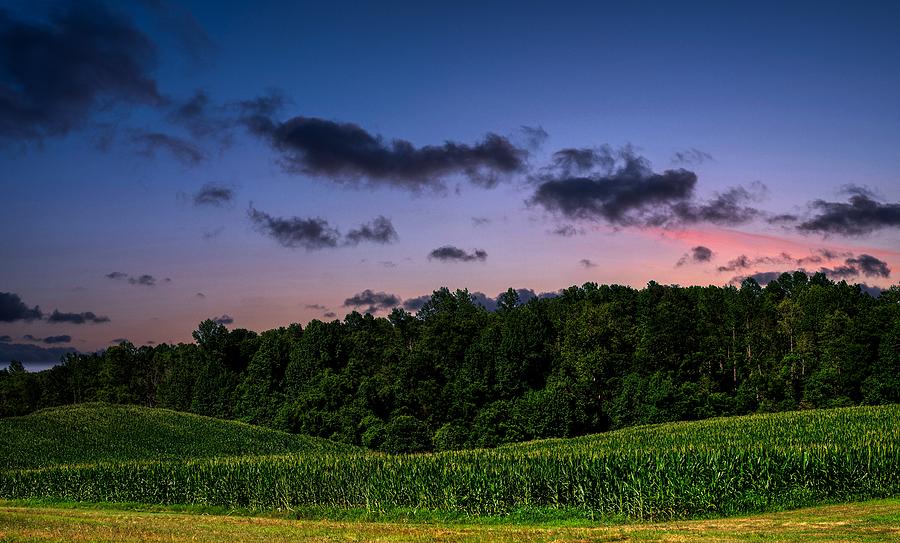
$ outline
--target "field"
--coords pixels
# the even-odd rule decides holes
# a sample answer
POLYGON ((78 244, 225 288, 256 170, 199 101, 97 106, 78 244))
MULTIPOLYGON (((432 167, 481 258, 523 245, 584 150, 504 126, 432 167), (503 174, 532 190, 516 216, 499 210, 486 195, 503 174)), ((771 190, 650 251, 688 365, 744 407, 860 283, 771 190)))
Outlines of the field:
POLYGON ((86 464, 98 462, 113 462, 193 459, 220 456, 278 454, 317 451, 345 452, 354 448, 326 440, 295 435, 250 425, 161 409, 151 409, 133 406, 98 404, 81 404, 73 406, 46 409, 27 416, 0 419, 0 470, 36 468, 66 464, 86 464))
POLYGON ((397 523, 315 520, 212 515, 190 515, 179 512, 73 508, 26 507, 0 502, 0 541, 35 542, 100 542, 187 541, 202 543, 241 541, 245 542, 276 543, 293 541, 324 542, 364 541, 401 542, 436 541, 466 543, 491 542, 615 542, 742 543, 746 542, 817 543, 859 542, 868 543, 900 541, 900 500, 812 508, 786 512, 716 520, 686 521, 608 525, 566 524, 546 525, 495 523, 397 523))
POLYGON ((226 441, 219 451, 215 440, 223 438, 222 422, 179 414, 195 425, 178 446, 202 452, 196 455, 159 448, 160 440, 140 437, 164 435, 154 417, 173 423, 171 412, 95 405, 46 411, 31 416, 3 421, 2 431, 12 442, 30 447, 29 469, 8 469, 0 474, 0 497, 10 499, 42 499, 88 502, 124 502, 228 507, 254 511, 361 511, 387 517, 431 511, 469 516, 512 515, 536 518, 661 520, 727 516, 899 496, 900 486, 900 406, 850 408, 741 417, 633 428, 601 435, 565 440, 546 440, 495 449, 399 456, 373 453, 311 440, 241 425, 228 426, 235 431, 261 432, 263 442, 226 441), (122 410, 134 420, 126 438, 110 433, 110 411, 122 410), (35 434, 38 423, 51 426, 54 416, 70 425, 75 416, 82 426, 61 426, 54 433, 35 434), (102 453, 88 447, 98 439, 66 434, 104 434, 109 441, 102 453), (62 455, 50 436, 71 442, 62 455), (268 447, 293 447, 295 452, 273 455, 268 447), (104 414, 90 418, 92 409, 104 414))

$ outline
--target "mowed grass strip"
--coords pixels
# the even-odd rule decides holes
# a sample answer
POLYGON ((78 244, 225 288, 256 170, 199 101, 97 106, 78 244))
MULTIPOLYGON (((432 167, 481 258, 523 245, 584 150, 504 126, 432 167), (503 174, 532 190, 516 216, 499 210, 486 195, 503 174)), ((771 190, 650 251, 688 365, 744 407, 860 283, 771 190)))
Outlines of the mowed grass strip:
POLYGON ((317 521, 172 513, 149 513, 109 510, 87 510, 0 506, 0 541, 47 542, 89 542, 190 541, 203 543, 240 541, 274 543, 294 541, 317 542, 372 541, 397 542, 443 541, 448 542, 725 542, 733 543, 762 541, 832 543, 851 541, 865 543, 900 541, 900 500, 821 507, 732 519, 588 527, 402 523, 317 521))

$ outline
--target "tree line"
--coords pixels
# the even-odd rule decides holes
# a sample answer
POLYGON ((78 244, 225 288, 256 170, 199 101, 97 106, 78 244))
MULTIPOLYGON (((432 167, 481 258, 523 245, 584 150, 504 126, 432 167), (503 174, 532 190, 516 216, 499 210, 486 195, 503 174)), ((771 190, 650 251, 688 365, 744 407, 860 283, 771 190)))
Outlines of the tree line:
POLYGON ((17 363, 0 372, 0 416, 20 415, 49 406, 96 401, 160 407, 262 425, 392 452, 403 452, 484 447, 538 438, 569 437, 640 424, 798 409, 900 402, 900 286, 891 287, 875 299, 856 285, 798 272, 783 275, 763 288, 751 278, 737 286, 668 286, 650 282, 644 289, 591 283, 562 290, 557 297, 521 301, 512 288, 500 297, 497 310, 489 313, 464 290, 439 289, 416 315, 396 307, 386 318, 352 312, 342 320, 296 324, 259 333, 203 321, 193 333, 194 343, 136 347, 127 341, 94 354, 70 354, 50 370, 29 374, 17 363))

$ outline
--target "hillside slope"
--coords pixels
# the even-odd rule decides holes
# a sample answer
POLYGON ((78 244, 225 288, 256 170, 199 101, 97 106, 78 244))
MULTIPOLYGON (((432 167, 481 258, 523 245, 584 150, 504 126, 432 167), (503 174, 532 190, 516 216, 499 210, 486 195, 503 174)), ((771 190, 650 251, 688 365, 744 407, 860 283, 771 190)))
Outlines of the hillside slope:
POLYGON ((233 421, 228 421, 162 409, 93 403, 47 409, 25 416, 0 419, 0 470, 34 468, 63 464, 82 464, 110 461, 178 460, 225 456, 281 454, 312 451, 333 452, 348 451, 356 448, 322 439, 296 435, 233 421))

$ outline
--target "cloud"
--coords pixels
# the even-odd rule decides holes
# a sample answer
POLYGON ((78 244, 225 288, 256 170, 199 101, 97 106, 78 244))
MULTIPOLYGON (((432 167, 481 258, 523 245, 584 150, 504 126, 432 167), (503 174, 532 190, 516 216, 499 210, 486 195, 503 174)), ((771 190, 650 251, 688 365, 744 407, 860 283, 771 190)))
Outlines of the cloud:
POLYGON ((55 309, 52 314, 48 317, 47 322, 52 323, 87 324, 88 323, 105 323, 110 322, 110 318, 106 316, 100 316, 91 311, 76 313, 61 312, 55 309))
POLYGON ((42 338, 39 338, 29 334, 27 334, 22 337, 27 340, 49 344, 70 343, 72 339, 70 335, 62 335, 50 336, 42 338))
POLYGON ((0 343, 0 365, 9 363, 14 360, 27 364, 34 363, 54 364, 60 361, 61 357, 70 353, 77 352, 73 347, 43 347, 29 344, 11 343, 0 343))
POLYGON ((126 338, 117 338, 112 340, 108 343, 113 344, 119 344, 127 342, 129 342, 130 341, 126 338))
POLYGON ((166 151, 182 163, 193 166, 198 164, 207 158, 204 152, 194 144, 184 139, 160 132, 138 130, 131 133, 128 141, 136 146, 138 153, 148 158, 155 158, 158 151, 166 151))
POLYGON ((329 312, 325 312, 323 315, 323 317, 328 318, 336 318, 337 316, 338 315, 334 312, 330 311, 329 312))
POLYGON ((205 293, 199 292, 194 295, 198 298, 205 299, 206 297, 205 293))
POLYGON ((217 324, 222 325, 229 325, 234 323, 234 318, 226 314, 217 317, 213 317, 211 320, 217 324))
POLYGON ((570 237, 584 234, 584 229, 578 229, 571 225, 562 225, 549 232, 549 233, 563 237, 570 237))
POLYGON ((884 229, 900 227, 900 203, 882 203, 876 200, 873 194, 865 188, 852 186, 845 189, 850 195, 847 202, 831 202, 818 199, 808 204, 813 215, 796 226, 797 230, 804 233, 833 234, 848 236, 861 236, 884 229))
POLYGON ((282 153, 282 164, 288 172, 329 178, 340 183, 358 183, 361 179, 371 186, 386 186, 418 192, 425 189, 444 190, 448 179, 462 176, 474 184, 489 188, 495 186, 504 176, 525 171, 528 152, 510 142, 507 138, 489 132, 482 141, 470 145, 448 141, 441 145, 417 147, 408 141, 400 139, 385 141, 381 135, 374 135, 357 125, 312 117, 296 116, 284 122, 273 121, 271 114, 282 102, 269 97, 243 103, 243 121, 250 131, 262 137, 274 148, 282 153))
POLYGON ((706 202, 697 201, 694 194, 697 178, 696 173, 683 169, 666 170, 660 173, 653 172, 648 161, 627 147, 617 151, 604 148, 568 149, 557 152, 551 165, 532 178, 538 187, 527 203, 539 206, 550 212, 571 220, 603 221, 614 226, 662 227, 696 223, 737 224, 748 222, 760 214, 758 210, 744 204, 761 197, 765 187, 758 182, 749 189, 741 187, 731 188, 706 202))
POLYGON ((189 99, 176 105, 169 115, 169 120, 186 128, 195 139, 207 141, 216 139, 221 145, 226 146, 230 144, 233 137, 231 130, 235 123, 234 119, 225 114, 225 107, 212 105, 210 97, 205 91, 197 91, 189 99))
MULTIPOLYGON (((891 272, 887 263, 871 255, 863 254, 857 257, 850 253, 843 252, 839 253, 824 249, 820 249, 816 255, 796 258, 785 252, 775 256, 764 256, 751 258, 743 254, 716 269, 720 272, 731 272, 739 270, 749 269, 761 264, 772 265, 791 265, 798 266, 798 270, 808 274, 819 272, 835 280, 845 279, 859 276, 888 278, 891 272), (816 270, 808 270, 802 266, 808 264, 818 264, 826 260, 833 260, 841 257, 846 257, 842 265, 827 267, 820 267, 816 270)), ((740 278, 752 276, 741 276, 740 278)))
POLYGON ((881 277, 886 278, 890 276, 890 269, 887 263, 873 256, 866 254, 862 254, 858 257, 846 259, 846 265, 856 267, 863 274, 868 277, 881 277))
POLYGON ((424 295, 408 299, 403 302, 403 308, 409 311, 417 312, 431 299, 431 295, 424 295))
POLYGON ((597 264, 588 259, 581 259, 579 262, 580 265, 587 269, 597 267, 597 264))
POLYGON ((129 283, 134 285, 151 286, 155 286, 156 282, 156 278, 148 274, 144 274, 137 277, 129 277, 128 280, 129 283))
POLYGON ((714 254, 712 250, 704 246, 696 246, 691 249, 690 253, 685 253, 676 264, 676 267, 681 267, 689 262, 698 263, 703 263, 711 261, 714 254))
POLYGON ((277 241, 280 245, 290 248, 302 247, 307 250, 316 250, 326 248, 337 247, 340 240, 340 234, 338 230, 330 226, 326 220, 319 218, 303 218, 299 217, 283 218, 275 217, 251 207, 248 212, 249 217, 261 232, 277 241))
POLYGON ((672 163, 678 165, 698 165, 708 161, 714 160, 712 156, 708 153, 695 148, 689 148, 681 150, 675 152, 672 159, 672 163))
POLYGON ((388 244, 397 241, 399 237, 391 221, 383 216, 379 216, 372 221, 348 232, 345 238, 345 244, 350 245, 356 245, 364 241, 381 244, 388 244))
POLYGON ((7 335, 0 335, 0 343, 8 343, 12 341, 12 340, 11 336, 7 335))
POLYGON ((344 301, 344 307, 351 307, 358 308, 367 306, 364 312, 374 314, 383 309, 391 309, 401 305, 402 300, 396 295, 383 292, 374 292, 369 289, 367 289, 349 298, 344 301))
POLYGON ((862 283, 857 284, 861 289, 861 290, 874 298, 878 298, 882 294, 883 290, 879 287, 866 284, 862 283))
POLYGON ((487 252, 481 249, 476 249, 469 253, 457 247, 449 245, 446 245, 433 250, 429 253, 428 258, 430 260, 434 259, 445 262, 450 262, 455 261, 460 262, 483 261, 487 260, 487 252))
POLYGON ((206 183, 193 197, 193 203, 196 207, 205 205, 219 207, 233 201, 235 195, 233 190, 227 187, 210 183, 206 183))
POLYGON ((471 219, 473 226, 477 227, 486 225, 491 223, 493 221, 489 218, 485 217, 472 217, 471 219))
POLYGON ((8 11, 0 9, 0 138, 7 138, 13 141, 63 135, 84 125, 94 111, 121 103, 161 106, 164 101, 150 72, 156 61, 156 48, 152 41, 126 19, 113 13, 102 4, 87 0, 69 2, 60 9, 54 9, 45 22, 17 20, 8 11))
POLYGON ((17 294, 6 292, 0 292, 0 322, 29 321, 40 319, 43 317, 43 313, 38 306, 30 308, 23 302, 17 294))
MULTIPOLYGON (((105 275, 106 278, 113 280, 126 280, 130 285, 146 286, 151 287, 156 285, 157 279, 153 276, 148 274, 144 274, 137 276, 133 276, 123 272, 114 271, 105 275)), ((171 282, 171 278, 165 278, 163 282, 171 282)))
POLYGON ((206 231, 202 233, 202 238, 207 241, 214 239, 223 233, 225 228, 221 226, 210 231, 206 231))
POLYGON ((549 135, 542 127, 538 126, 534 127, 524 125, 519 128, 525 141, 525 144, 528 149, 535 150, 539 149, 549 137, 549 135))

